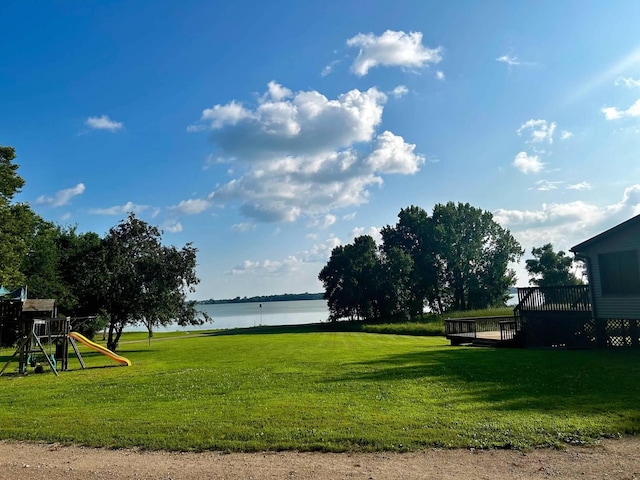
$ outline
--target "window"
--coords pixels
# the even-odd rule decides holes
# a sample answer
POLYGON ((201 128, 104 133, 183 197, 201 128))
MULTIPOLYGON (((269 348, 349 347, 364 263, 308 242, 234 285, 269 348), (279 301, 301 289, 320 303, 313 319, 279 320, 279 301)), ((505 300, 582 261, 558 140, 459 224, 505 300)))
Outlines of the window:
POLYGON ((623 252, 618 252, 602 254, 598 254, 598 261, 600 269, 600 277, 603 295, 612 294, 640 294, 640 272, 638 262, 638 251, 625 251, 623 252))

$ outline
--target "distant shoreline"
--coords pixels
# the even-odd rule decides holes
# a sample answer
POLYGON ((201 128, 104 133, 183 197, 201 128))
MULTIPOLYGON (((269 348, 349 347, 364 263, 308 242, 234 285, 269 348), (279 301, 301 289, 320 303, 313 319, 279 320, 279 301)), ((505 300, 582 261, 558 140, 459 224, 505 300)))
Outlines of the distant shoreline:
POLYGON ((196 304, 206 305, 207 304, 222 304, 245 303, 263 303, 279 301, 289 301, 312 300, 323 300, 323 293, 310 293, 306 292, 299 294, 286 294, 248 297, 238 297, 231 299, 216 299, 200 300, 196 301, 196 304))

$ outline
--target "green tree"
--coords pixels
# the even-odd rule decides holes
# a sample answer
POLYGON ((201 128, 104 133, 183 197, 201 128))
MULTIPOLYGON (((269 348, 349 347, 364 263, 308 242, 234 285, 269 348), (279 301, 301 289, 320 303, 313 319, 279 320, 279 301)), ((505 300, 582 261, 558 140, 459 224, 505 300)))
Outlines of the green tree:
POLYGON ((378 298, 379 262, 375 241, 369 235, 363 235, 355 239, 353 244, 335 247, 327 264, 321 271, 318 277, 323 284, 325 289, 324 298, 327 300, 330 312, 330 320, 335 321, 345 317, 351 320, 369 319, 374 317, 375 305, 378 298))
POLYGON ((29 241, 32 236, 37 217, 28 205, 21 203, 13 204, 12 201, 15 194, 19 192, 25 181, 17 174, 18 166, 14 161, 16 157, 14 148, 0 145, 0 283, 10 287, 16 287, 24 283, 25 278, 20 268, 23 258, 28 253, 29 241))
POLYGON ((526 268, 530 276, 529 283, 540 287, 563 286, 579 285, 583 282, 575 276, 571 271, 574 261, 571 257, 567 256, 564 251, 555 252, 551 243, 548 243, 540 247, 534 247, 532 250, 533 259, 526 260, 526 268))
POLYGON ((399 249, 411 258, 413 264, 408 278, 404 285, 408 291, 401 295, 405 300, 404 310, 412 316, 421 315, 426 301, 433 310, 439 310, 437 303, 439 296, 437 253, 431 218, 425 210, 416 206, 410 206, 400 211, 396 225, 383 227, 381 232, 383 240, 382 250, 388 254, 395 249, 399 249))
POLYGON ((464 310, 485 308, 495 305, 503 305, 508 297, 508 288, 515 284, 515 274, 508 266, 509 262, 519 261, 523 251, 516 239, 509 232, 494 221, 491 213, 472 206, 468 204, 448 202, 447 204, 438 204, 434 207, 432 216, 434 239, 437 255, 440 299, 438 303, 446 310, 464 310))
POLYGON ((108 332, 107 349, 116 350, 123 330, 127 325, 143 323, 152 331, 153 326, 167 324, 175 321, 178 325, 201 324, 209 318, 195 309, 195 302, 186 302, 186 293, 193 292, 199 280, 195 273, 197 250, 189 243, 181 249, 161 245, 161 234, 157 227, 152 226, 130 214, 127 220, 112 228, 102 241, 100 247, 93 255, 94 270, 88 283, 108 321, 108 332))

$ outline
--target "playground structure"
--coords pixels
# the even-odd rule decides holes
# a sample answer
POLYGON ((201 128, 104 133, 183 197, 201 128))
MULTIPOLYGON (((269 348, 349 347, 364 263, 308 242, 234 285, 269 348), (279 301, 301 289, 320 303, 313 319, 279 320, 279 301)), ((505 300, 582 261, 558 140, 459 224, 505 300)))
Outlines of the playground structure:
POLYGON ((69 364, 69 346, 75 354, 82 368, 87 368, 76 342, 80 342, 87 347, 102 354, 123 365, 130 366, 131 362, 127 359, 90 340, 78 333, 72 331, 72 322, 82 320, 92 317, 72 318, 58 318, 55 300, 49 299, 26 299, 26 287, 20 293, 17 289, 9 298, 0 298, 0 317, 3 327, 6 322, 11 321, 19 326, 19 332, 16 350, 0 371, 0 377, 17 356, 18 360, 18 374, 27 374, 29 366, 37 373, 42 372, 45 365, 49 366, 57 377, 60 371, 67 371, 69 364))

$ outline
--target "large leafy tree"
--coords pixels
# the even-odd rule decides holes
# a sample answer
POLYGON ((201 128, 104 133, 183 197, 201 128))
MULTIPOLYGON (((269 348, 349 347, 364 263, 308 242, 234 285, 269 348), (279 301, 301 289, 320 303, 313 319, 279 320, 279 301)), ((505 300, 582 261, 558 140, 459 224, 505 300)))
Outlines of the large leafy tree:
POLYGON ((436 247, 439 276, 440 304, 447 310, 464 310, 485 308, 504 303, 508 297, 508 288, 515 284, 515 274, 508 266, 510 262, 518 261, 523 253, 521 246, 509 232, 494 221, 491 213, 472 206, 468 204, 448 202, 447 204, 438 204, 434 207, 432 216, 434 240, 436 247))
POLYGON ((130 214, 127 220, 112 228, 101 242, 100 248, 93 253, 94 269, 88 282, 95 293, 97 302, 108 321, 108 333, 107 348, 116 350, 123 330, 127 325, 143 323, 150 329, 155 325, 167 324, 174 321, 181 325, 202 323, 206 319, 196 309, 194 303, 185 301, 187 293, 192 292, 199 281, 195 273, 196 261, 196 249, 189 243, 181 249, 162 245, 160 232, 157 227, 152 226, 130 214))
POLYGON ((335 247, 327 264, 321 271, 318 278, 323 284, 325 289, 324 298, 327 300, 330 312, 330 320, 334 321, 343 318, 358 320, 373 317, 376 301, 378 297, 379 263, 375 241, 369 235, 363 235, 355 239, 353 244, 335 247))
POLYGON ((12 203, 13 198, 20 190, 24 184, 24 180, 18 175, 18 166, 14 161, 16 157, 15 151, 12 147, 0 146, 0 283, 9 286, 17 286, 24 283, 25 277, 21 270, 21 263, 29 248, 29 241, 32 237, 36 222, 38 217, 27 204, 19 203, 12 203))
POLYGON ((548 243, 540 247, 534 247, 532 250, 533 259, 526 260, 526 268, 530 276, 529 283, 540 287, 581 285, 582 281, 576 277, 572 271, 574 260, 562 251, 555 252, 551 243, 548 243))
POLYGON ((438 290, 438 277, 437 254, 432 222, 427 211, 417 206, 411 206, 401 210, 398 216, 398 221, 395 226, 385 226, 381 232, 383 240, 382 250, 387 254, 397 249, 403 252, 411 258, 412 266, 403 286, 408 290, 402 294, 405 301, 404 309, 412 316, 421 315, 426 301, 432 309, 437 310, 438 290))

